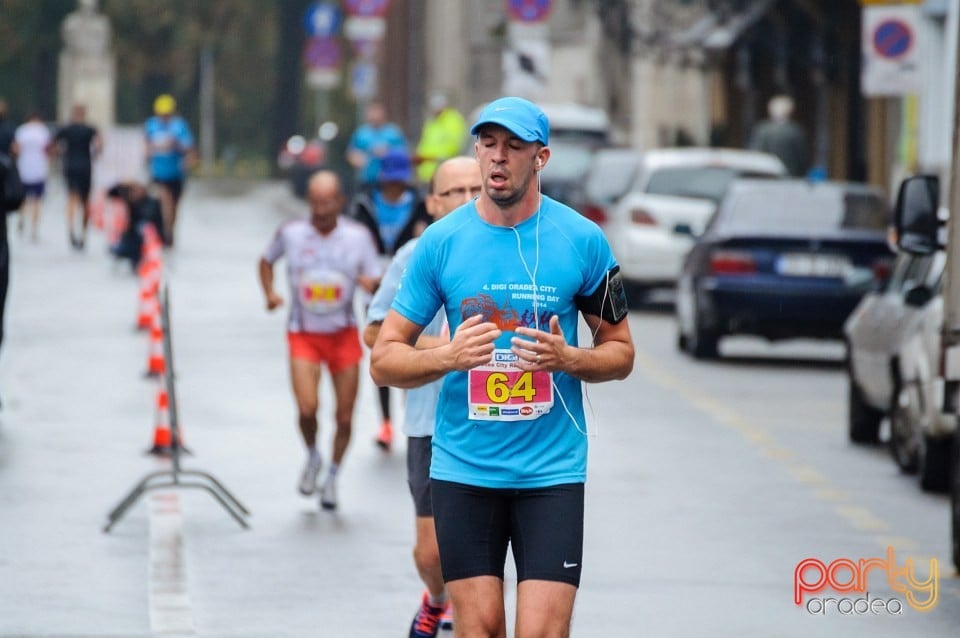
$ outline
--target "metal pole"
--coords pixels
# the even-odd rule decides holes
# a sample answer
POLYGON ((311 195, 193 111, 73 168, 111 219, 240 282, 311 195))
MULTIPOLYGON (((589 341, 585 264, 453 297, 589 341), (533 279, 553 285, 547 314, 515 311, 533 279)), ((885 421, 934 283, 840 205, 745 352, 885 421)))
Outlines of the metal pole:
POLYGON ((310 137, 318 137, 321 125, 324 123, 333 119, 331 112, 331 90, 326 88, 317 88, 315 95, 315 124, 313 132, 310 137))
POLYGON ((960 109, 956 106, 960 97, 960 25, 954 6, 952 18, 957 54, 954 71, 954 92, 953 137, 950 170, 946 173, 949 177, 949 198, 948 207, 951 213, 947 226, 947 242, 946 283, 944 293, 944 325, 943 348, 947 355, 947 380, 960 380, 960 360, 952 362, 950 357, 951 349, 960 344, 960 273, 960 209, 960 179, 956 179, 956 172, 960 166, 960 109), (955 362, 956 367, 950 365, 955 362))

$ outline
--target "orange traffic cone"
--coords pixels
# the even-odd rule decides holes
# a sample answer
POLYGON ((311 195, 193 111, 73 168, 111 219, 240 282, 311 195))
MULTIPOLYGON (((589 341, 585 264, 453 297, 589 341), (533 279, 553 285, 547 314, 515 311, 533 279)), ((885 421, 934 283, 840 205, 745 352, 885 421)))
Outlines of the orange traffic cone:
POLYGON ((151 326, 149 344, 146 376, 155 377, 163 375, 166 369, 166 363, 163 342, 163 331, 158 312, 151 326))
POLYGON ((141 288, 139 299, 138 313, 136 325, 137 330, 146 330, 150 328, 154 322, 154 316, 159 313, 159 303, 155 293, 151 293, 148 289, 141 288))
POLYGON ((136 325, 138 330, 148 330, 154 322, 154 317, 159 314, 159 301, 157 296, 159 288, 159 278, 160 266, 154 261, 143 260, 140 266, 140 283, 138 313, 136 325))
POLYGON ((145 259, 149 259, 156 258, 157 260, 161 259, 163 245, 160 237, 155 227, 151 224, 146 224, 143 230, 143 254, 145 259))
POLYGON ((162 380, 159 385, 156 400, 156 409, 153 446, 146 453, 161 456, 167 456, 171 453, 172 445, 172 435, 170 427, 169 396, 162 380))

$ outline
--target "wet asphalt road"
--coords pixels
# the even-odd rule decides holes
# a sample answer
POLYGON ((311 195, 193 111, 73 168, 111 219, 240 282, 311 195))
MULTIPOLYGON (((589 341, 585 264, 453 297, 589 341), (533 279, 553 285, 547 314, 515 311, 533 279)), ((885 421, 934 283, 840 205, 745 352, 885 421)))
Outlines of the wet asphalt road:
MULTIPOLYGON (((68 249, 63 228, 63 193, 56 184, 47 199, 39 244, 19 237, 11 220, 12 270, 0 380, 0 636, 210 636, 214 637, 405 636, 421 590, 410 556, 414 520, 406 486, 402 444, 386 456, 372 445, 378 419, 374 388, 365 374, 356 413, 354 440, 340 479, 341 509, 330 515, 294 491, 302 459, 287 375, 283 315, 265 313, 256 277, 256 261, 276 225, 300 207, 282 184, 216 184, 197 181, 187 187, 177 248, 167 255, 179 412, 190 455, 183 465, 212 473, 252 511, 249 530, 242 530, 210 495, 198 489, 151 493, 138 502, 108 535, 101 532, 107 513, 143 475, 167 463, 142 454, 152 438, 155 386, 144 378, 147 337, 133 331, 138 284, 127 268, 106 258, 103 235, 94 235, 83 254, 68 249)), ((884 449, 851 447, 845 438, 845 385, 839 346, 807 342, 772 346, 746 338, 725 343, 722 362, 696 363, 676 352, 672 316, 660 307, 630 313, 638 353, 636 369, 627 381, 589 387, 591 442, 583 580, 572 635, 670 637, 951 636, 960 628, 960 585, 949 562, 947 498, 920 493, 915 481, 900 475, 884 449), (794 604, 794 569, 802 559, 883 558, 892 546, 897 564, 940 562, 936 607, 924 614, 905 604, 901 614, 814 614, 794 604)), ((876 570, 865 580, 872 598, 902 598, 876 570)), ((330 412, 323 411, 323 442, 329 451, 330 412)), ((861 595, 828 591, 815 596, 856 599, 861 595)), ((508 575, 508 601, 515 595, 515 581, 508 575)))

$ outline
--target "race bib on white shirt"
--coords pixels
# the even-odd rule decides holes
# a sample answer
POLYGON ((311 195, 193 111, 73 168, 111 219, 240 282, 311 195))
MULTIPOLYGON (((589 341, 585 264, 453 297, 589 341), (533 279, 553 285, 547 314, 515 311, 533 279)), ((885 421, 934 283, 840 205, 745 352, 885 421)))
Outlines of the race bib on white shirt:
POLYGON ((515 421, 532 420, 550 412, 554 404, 552 372, 522 370, 516 366, 517 356, 508 349, 499 349, 494 351, 491 363, 468 370, 468 415, 471 420, 515 421))
POLYGON ((314 269, 301 274, 298 290, 300 304, 305 311, 314 314, 323 315, 339 311, 343 309, 349 297, 350 282, 344 274, 337 271, 325 269, 314 269))

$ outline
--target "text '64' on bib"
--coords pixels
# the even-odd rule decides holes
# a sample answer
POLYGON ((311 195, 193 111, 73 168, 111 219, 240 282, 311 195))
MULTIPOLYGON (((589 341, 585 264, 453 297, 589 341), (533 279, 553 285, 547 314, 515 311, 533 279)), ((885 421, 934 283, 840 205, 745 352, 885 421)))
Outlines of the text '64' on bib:
POLYGON ((530 371, 522 370, 516 366, 517 356, 509 350, 495 350, 490 364, 468 370, 468 398, 469 418, 475 420, 514 421, 535 419, 550 411, 554 404, 552 373, 544 371, 530 371))

